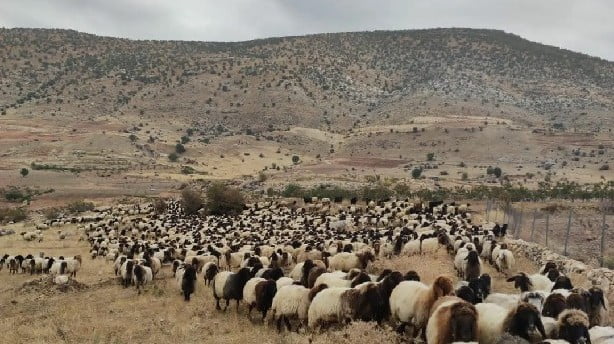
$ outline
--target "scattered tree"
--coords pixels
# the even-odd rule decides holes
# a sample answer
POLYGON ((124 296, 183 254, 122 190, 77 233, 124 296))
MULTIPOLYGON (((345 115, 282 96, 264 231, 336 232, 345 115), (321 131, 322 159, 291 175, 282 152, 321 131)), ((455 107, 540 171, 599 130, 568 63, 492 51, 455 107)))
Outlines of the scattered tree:
POLYGON ((292 157, 292 161, 295 165, 296 164, 298 163, 300 159, 298 155, 293 155, 292 157))
POLYGON ((203 206, 203 202, 200 191, 187 187, 182 190, 181 194, 182 198, 181 200, 184 213, 188 215, 193 215, 197 213, 203 206))
POLYGON ((22 177, 26 177, 29 173, 29 170, 26 168, 22 168, 20 171, 20 173, 22 177))

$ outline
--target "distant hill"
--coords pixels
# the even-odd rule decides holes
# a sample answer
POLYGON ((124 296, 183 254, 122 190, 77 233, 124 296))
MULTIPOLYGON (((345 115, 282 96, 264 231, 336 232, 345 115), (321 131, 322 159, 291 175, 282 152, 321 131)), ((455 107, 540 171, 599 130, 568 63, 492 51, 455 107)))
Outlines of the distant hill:
POLYGON ((436 113, 493 116, 518 120, 531 126, 596 130, 614 127, 614 62, 528 41, 518 36, 495 30, 461 29, 442 29, 340 33, 266 39, 235 43, 188 42, 180 41, 140 41, 96 36, 69 30, 25 29, 0 29, 0 111, 46 115, 55 112, 90 118, 109 114, 118 117, 130 115, 146 118, 171 115, 212 131, 229 131, 281 129, 296 125, 342 131, 368 124, 409 123, 413 117, 436 113))

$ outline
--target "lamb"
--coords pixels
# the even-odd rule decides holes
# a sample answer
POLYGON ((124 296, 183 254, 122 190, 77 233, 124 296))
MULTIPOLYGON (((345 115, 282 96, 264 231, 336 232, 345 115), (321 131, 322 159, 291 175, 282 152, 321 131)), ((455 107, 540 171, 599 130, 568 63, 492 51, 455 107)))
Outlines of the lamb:
POLYGON ((505 273, 503 274, 508 275, 510 271, 514 268, 515 262, 514 256, 512 252, 508 249, 501 249, 495 259, 495 266, 498 272, 505 273))
POLYGON ((290 319, 297 318, 301 323, 308 319, 308 310, 313 299, 318 293, 327 288, 327 286, 323 284, 311 289, 306 288, 301 285, 289 285, 282 288, 278 289, 273 299, 271 309, 272 317, 277 323, 277 330, 281 332, 282 321, 284 321, 287 329, 289 332, 291 330, 290 319))
POLYGON ((482 303, 475 306, 478 313, 478 321, 479 343, 496 343, 497 339, 506 331, 513 336, 517 336, 529 341, 531 340, 531 333, 536 327, 543 339, 546 337, 545 330, 536 307, 527 303, 520 303, 512 309, 508 310, 501 306, 490 303, 482 303))
POLYGON ((370 251, 363 251, 365 252, 352 253, 342 252, 337 254, 333 256, 329 259, 329 268, 334 271, 335 270, 340 270, 346 272, 354 268, 362 269, 366 269, 369 262, 375 261, 375 255, 370 251))
POLYGON ((456 342, 466 342, 477 341, 478 337, 477 320, 477 311, 473 305, 457 297, 445 296, 434 303, 426 328, 426 333, 427 343, 432 344, 446 344, 456 342))
POLYGON ((559 315, 558 320, 557 337, 567 341, 572 344, 578 344, 591 343, 589 331, 589 320, 587 314, 581 311, 573 309, 569 309, 564 311, 559 315))
POLYGON ((193 292, 194 294, 196 282, 197 276, 196 277, 197 270, 194 265, 190 264, 186 266, 184 271, 182 275, 181 289, 183 293, 185 301, 190 301, 190 297, 193 292))
POLYGON ((143 265, 138 264, 133 267, 133 282, 137 289, 138 294, 142 293, 140 289, 153 280, 153 274, 151 268, 143 265))
POLYGON ((515 282, 515 288, 521 289, 521 292, 530 291, 540 291, 551 292, 554 283, 549 280, 546 276, 539 274, 535 274, 528 276, 523 272, 518 273, 518 274, 507 279, 507 282, 515 282))
POLYGON ((423 330, 427 323, 430 310, 435 301, 444 296, 450 295, 454 292, 452 281, 448 276, 438 276, 430 287, 420 282, 412 281, 404 281, 398 284, 392 292, 390 298, 390 305, 392 318, 401 323, 396 331, 403 333, 407 324, 412 325, 412 337, 415 337, 418 331, 423 330))
POLYGON ((228 308, 230 300, 236 300, 236 309, 238 313, 239 301, 243 298, 243 289, 248 280, 252 277, 249 268, 241 268, 238 272, 234 273, 227 271, 223 271, 218 273, 213 280, 213 295, 216 301, 216 309, 220 310, 221 308, 219 303, 220 299, 224 299, 226 303, 224 311, 228 308))

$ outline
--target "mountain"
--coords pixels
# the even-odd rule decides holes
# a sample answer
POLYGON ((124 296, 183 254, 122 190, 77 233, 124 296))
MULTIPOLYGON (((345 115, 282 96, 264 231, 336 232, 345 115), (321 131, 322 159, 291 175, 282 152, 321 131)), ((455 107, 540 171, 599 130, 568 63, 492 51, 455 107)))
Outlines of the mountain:
POLYGON ((234 43, 171 41, 140 41, 96 36, 69 30, 29 29, 0 29, 0 109, 3 114, 27 114, 33 116, 66 116, 83 120, 104 117, 146 119, 173 118, 205 132, 227 132, 283 130, 295 126, 321 129, 340 133, 366 125, 409 124, 414 117, 434 115, 459 115, 492 116, 513 120, 531 127, 595 131, 614 127, 614 62, 528 41, 518 36, 495 30, 463 29, 441 29, 340 33, 266 39, 234 43))

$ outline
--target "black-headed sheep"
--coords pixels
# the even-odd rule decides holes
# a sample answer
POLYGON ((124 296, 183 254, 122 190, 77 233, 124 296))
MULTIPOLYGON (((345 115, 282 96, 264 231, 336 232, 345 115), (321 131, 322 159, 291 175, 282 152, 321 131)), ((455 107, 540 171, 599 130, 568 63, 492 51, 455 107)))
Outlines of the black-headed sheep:
POLYGON ((426 328, 426 333, 427 343, 432 344, 445 344, 457 342, 474 342, 478 339, 477 316, 477 311, 473 305, 457 297, 449 296, 438 299, 433 306, 426 328))
POLYGON ((238 313, 239 303, 243 298, 243 289, 245 285, 252 276, 249 268, 241 268, 238 272, 234 273, 229 271, 223 271, 218 273, 214 278, 212 287, 213 289, 213 295, 216 301, 216 310, 221 310, 220 303, 219 304, 220 299, 224 299, 226 303, 224 311, 229 307, 230 300, 236 300, 236 308, 238 313))
POLYGON ((558 317, 557 335, 558 339, 562 339, 567 341, 572 344, 589 344, 591 343, 589 331, 589 320, 587 314, 581 311, 574 309, 569 309, 562 312, 558 317))
POLYGON ((506 332, 513 336, 517 336, 529 341, 531 341, 531 337, 536 328, 543 338, 547 337, 540 317, 539 312, 536 307, 527 303, 519 303, 517 306, 510 310, 496 304, 488 303, 481 303, 475 306, 478 312, 478 321, 479 343, 496 343, 499 337, 506 332))
POLYGON ((190 301, 190 297, 193 292, 194 294, 196 282, 197 276, 196 277, 197 272, 197 268, 192 264, 186 266, 182 277, 181 288, 185 301, 190 301))
POLYGON ((398 284, 391 294, 390 299, 391 317, 401 325, 396 330, 401 333, 405 332, 406 325, 412 325, 412 330, 411 335, 415 336, 419 331, 424 329, 428 320, 430 310, 435 301, 439 298, 450 295, 454 292, 452 281, 448 276, 438 276, 431 286, 415 281, 404 281, 398 284))

